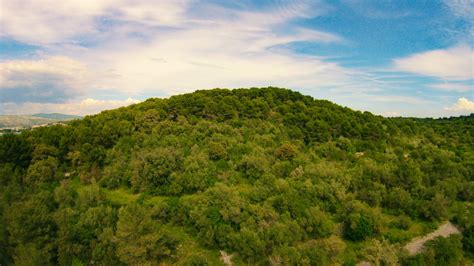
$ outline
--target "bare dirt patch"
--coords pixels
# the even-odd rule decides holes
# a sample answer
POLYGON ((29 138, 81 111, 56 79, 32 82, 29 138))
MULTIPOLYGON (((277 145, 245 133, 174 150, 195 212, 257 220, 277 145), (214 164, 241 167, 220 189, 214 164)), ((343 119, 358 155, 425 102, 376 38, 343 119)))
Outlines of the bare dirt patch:
POLYGON ((222 261, 225 263, 223 264, 227 266, 231 266, 233 265, 232 263, 232 259, 233 255, 230 255, 224 251, 221 250, 220 252, 222 261))
POLYGON ((448 222, 446 222, 438 227, 438 229, 424 236, 412 239, 406 246, 405 244, 405 249, 407 249, 410 255, 415 255, 422 251, 423 247, 426 242, 434 239, 439 236, 443 237, 447 237, 453 234, 460 234, 460 233, 459 229, 455 227, 452 223, 448 222))

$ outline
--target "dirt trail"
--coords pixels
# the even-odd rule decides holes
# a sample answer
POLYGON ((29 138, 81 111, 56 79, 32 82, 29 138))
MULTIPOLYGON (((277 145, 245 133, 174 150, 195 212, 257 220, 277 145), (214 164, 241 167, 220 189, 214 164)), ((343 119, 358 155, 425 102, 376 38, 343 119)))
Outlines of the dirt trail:
POLYGON ((229 254, 222 250, 220 251, 222 262, 223 260, 224 265, 228 266, 232 266, 233 265, 232 260, 233 255, 229 255, 229 254))
POLYGON ((423 248, 425 243, 428 241, 432 240, 438 236, 447 237, 453 234, 460 234, 460 232, 452 223, 448 222, 446 222, 438 227, 438 229, 426 235, 421 237, 415 238, 405 246, 405 249, 407 249, 410 255, 415 255, 419 253, 423 248))

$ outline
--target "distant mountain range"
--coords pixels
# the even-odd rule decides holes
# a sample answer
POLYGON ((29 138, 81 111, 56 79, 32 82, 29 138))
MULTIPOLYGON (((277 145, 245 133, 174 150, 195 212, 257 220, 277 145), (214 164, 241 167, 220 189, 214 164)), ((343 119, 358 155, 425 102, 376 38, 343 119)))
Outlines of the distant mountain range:
POLYGON ((29 127, 44 125, 57 122, 73 120, 74 119, 80 119, 80 116, 64 114, 56 113, 37 113, 39 114, 25 115, 0 115, 0 129, 13 128, 31 128, 29 127))

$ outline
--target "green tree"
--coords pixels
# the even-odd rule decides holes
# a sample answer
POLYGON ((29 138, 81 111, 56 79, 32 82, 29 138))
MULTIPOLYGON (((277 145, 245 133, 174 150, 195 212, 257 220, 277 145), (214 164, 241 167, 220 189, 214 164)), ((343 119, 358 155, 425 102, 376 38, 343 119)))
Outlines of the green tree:
POLYGON ((156 265, 165 258, 169 258, 175 251, 177 240, 172 237, 157 221, 153 221, 151 217, 150 212, 147 208, 141 205, 132 204, 122 207, 119 211, 117 226, 114 240, 117 246, 117 254, 120 260, 124 263, 132 265, 156 265))
POLYGON ((267 159, 263 156, 253 155, 245 155, 242 159, 239 165, 238 170, 242 172, 246 178, 253 180, 259 179, 268 168, 268 163, 267 159))
POLYGON ((434 257, 435 265, 440 265, 438 266, 445 265, 447 266, 452 265, 460 265, 462 261, 463 257, 462 253, 461 240, 459 236, 455 235, 445 238, 443 237, 439 237, 427 243, 427 248, 433 250, 435 255, 434 257))
POLYGON ((44 191, 24 201, 15 202, 4 211, 8 234, 10 244, 17 247, 16 254, 17 258, 23 258, 30 250, 35 257, 48 264, 53 261, 53 251, 55 247, 56 225, 51 214, 54 202, 52 195, 44 191))
POLYGON ((40 184, 54 181, 59 179, 59 175, 58 171, 59 163, 57 159, 53 157, 49 157, 46 159, 37 161, 30 166, 24 179, 24 183, 31 185, 36 184, 40 184))
POLYGON ((333 228, 334 228, 334 224, 329 215, 322 211, 321 211, 319 207, 311 207, 305 211, 304 217, 302 220, 301 224, 307 233, 311 238, 317 238, 326 237, 332 234, 333 228))
POLYGON ((350 202, 346 208, 346 213, 343 219, 343 233, 345 238, 354 241, 361 241, 366 239, 366 238, 375 236, 379 234, 381 225, 380 222, 380 214, 375 210, 359 202, 355 201, 350 202))
POLYGON ((276 157, 282 160, 291 160, 297 153, 297 148, 293 145, 286 143, 276 149, 275 153, 276 157))
POLYGON ((474 257, 474 226, 471 226, 463 230, 462 236, 463 234, 462 242, 462 246, 465 252, 469 254, 472 257, 474 257))
POLYGON ((150 149, 136 152, 132 164, 134 171, 131 181, 132 187, 137 191, 155 191, 168 183, 168 179, 172 172, 181 167, 182 159, 182 155, 176 149, 166 148, 158 148, 156 149, 150 149))
POLYGON ((21 244, 16 247, 14 253, 14 261, 15 265, 25 266, 36 265, 51 265, 48 256, 43 253, 40 249, 38 249, 34 243, 28 243, 26 244, 21 244))
POLYGON ((396 249, 392 246, 386 241, 381 241, 373 239, 368 243, 366 244, 362 252, 364 260, 369 262, 373 265, 379 266, 380 265, 394 265, 392 266, 398 265, 398 259, 396 249))

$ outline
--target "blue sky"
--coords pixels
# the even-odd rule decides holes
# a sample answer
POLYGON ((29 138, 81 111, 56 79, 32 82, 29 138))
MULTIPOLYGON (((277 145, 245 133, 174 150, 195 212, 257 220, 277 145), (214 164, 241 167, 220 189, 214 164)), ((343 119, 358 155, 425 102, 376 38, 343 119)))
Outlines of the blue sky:
POLYGON ((18 114, 42 112, 59 112, 83 115, 138 102, 150 97, 166 97, 199 89, 274 86, 290 88, 314 97, 326 99, 351 108, 388 116, 440 117, 474 113, 474 0, 421 1, 366 1, 362 0, 328 1, 269 0, 263 1, 133 0, 0 0, 0 114, 18 114))

